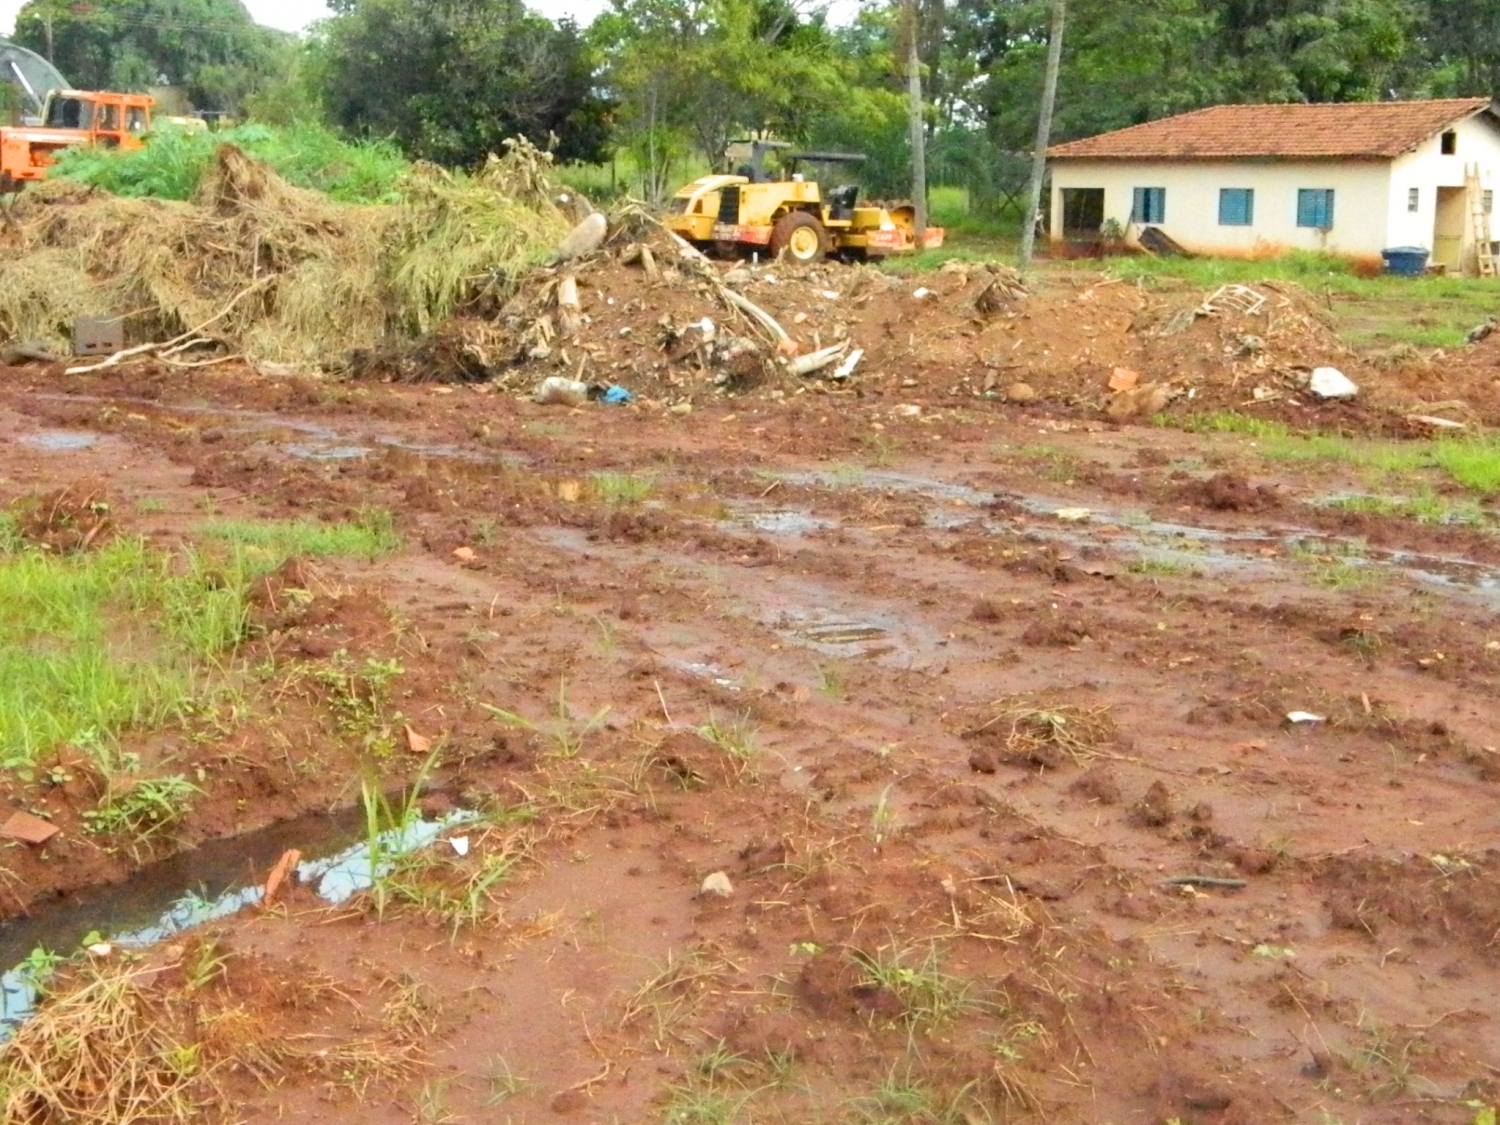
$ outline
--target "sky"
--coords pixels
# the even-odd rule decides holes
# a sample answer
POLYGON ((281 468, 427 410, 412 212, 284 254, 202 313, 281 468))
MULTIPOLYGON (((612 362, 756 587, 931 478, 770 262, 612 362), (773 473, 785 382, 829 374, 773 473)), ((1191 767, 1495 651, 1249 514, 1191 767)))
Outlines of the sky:
MULTIPOLYGON (((310 23, 329 14, 321 0, 243 0, 251 15, 258 23, 285 31, 300 31, 310 23)), ((607 7, 607 0, 528 0, 528 6, 554 20, 571 15, 579 25, 587 25, 596 15, 607 7)), ((9 34, 13 29, 15 16, 26 0, 0 0, 0 34, 9 34)))

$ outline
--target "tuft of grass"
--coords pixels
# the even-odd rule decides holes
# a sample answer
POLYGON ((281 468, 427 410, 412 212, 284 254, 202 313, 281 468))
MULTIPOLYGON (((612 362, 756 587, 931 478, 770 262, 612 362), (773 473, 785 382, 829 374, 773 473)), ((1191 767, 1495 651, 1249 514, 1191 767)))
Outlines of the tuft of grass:
POLYGON ((725 719, 711 711, 708 722, 698 728, 697 734, 724 750, 731 760, 736 777, 743 777, 758 754, 757 730, 746 711, 725 719))
POLYGON ((621 1021, 621 1027, 646 1027, 656 1049, 663 1050, 676 1037, 678 1028, 690 1017, 701 999, 720 982, 729 966, 719 958, 700 947, 694 947, 683 953, 670 952, 665 960, 627 999, 621 1021))
POLYGON ((650 497, 655 489, 655 481, 650 477, 615 471, 603 471, 590 474, 589 481, 590 492, 599 501, 606 504, 623 506, 641 503, 650 497))
POLYGON ((978 1006, 969 983, 942 970, 940 955, 934 942, 922 948, 883 946, 873 954, 853 953, 854 962, 864 977, 864 983, 882 988, 895 995, 903 1007, 902 1020, 909 1029, 930 1032, 978 1006))
POLYGON ((1127 569, 1129 573, 1147 577, 1182 577, 1193 573, 1193 568, 1180 561, 1164 557, 1141 555, 1128 564, 1127 569))
POLYGON ((485 1075, 489 1090, 484 1102, 487 1108, 493 1108, 500 1105, 506 1100, 519 1094, 530 1085, 530 1080, 517 1074, 506 1059, 502 1056, 496 1056, 485 1075))
POLYGON ((107 835, 132 835, 141 840, 170 827, 190 811, 193 799, 203 792, 179 774, 164 777, 136 779, 128 782, 117 792, 109 791, 96 808, 83 813, 88 832, 107 835))
POLYGON ((857 1121, 865 1125, 973 1125, 991 1119, 986 1107, 977 1095, 980 1082, 974 1081, 955 1089, 943 1089, 919 1075, 908 1061, 893 1065, 881 1082, 870 1094, 854 1099, 852 1104, 857 1121))
POLYGON ((328 705, 332 709, 339 732, 359 745, 364 751, 379 757, 388 757, 395 753, 399 740, 398 730, 404 719, 403 714, 392 707, 393 686, 405 670, 397 659, 368 657, 360 664, 341 648, 323 665, 307 673, 308 677, 321 687, 328 705))
POLYGON ((608 705, 603 706, 592 715, 581 721, 573 715, 566 698, 566 678, 560 678, 557 705, 555 717, 549 722, 537 722, 511 711, 486 703, 479 705, 506 725, 526 730, 552 741, 554 755, 564 759, 577 758, 588 736, 604 725, 611 711, 608 705))
POLYGON ((1400 1035, 1378 1023, 1362 1019, 1360 1030, 1364 1033, 1361 1041, 1349 1054, 1347 1061, 1349 1068, 1366 1083, 1364 1095, 1371 1102, 1390 1100, 1407 1092, 1420 1077, 1415 1071, 1414 1059, 1432 1052, 1432 1046, 1419 1034, 1400 1035))

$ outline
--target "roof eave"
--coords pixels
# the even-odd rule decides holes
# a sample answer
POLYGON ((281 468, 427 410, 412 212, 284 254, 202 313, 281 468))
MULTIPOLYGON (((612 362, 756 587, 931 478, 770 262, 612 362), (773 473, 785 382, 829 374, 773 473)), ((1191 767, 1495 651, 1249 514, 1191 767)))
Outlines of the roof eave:
POLYGON ((1347 161, 1390 161, 1404 153, 1288 154, 1240 153, 1200 154, 1069 154, 1054 154, 1049 152, 1047 159, 1051 161, 1071 160, 1101 162, 1174 162, 1178 163, 1244 161, 1270 162, 1347 161))

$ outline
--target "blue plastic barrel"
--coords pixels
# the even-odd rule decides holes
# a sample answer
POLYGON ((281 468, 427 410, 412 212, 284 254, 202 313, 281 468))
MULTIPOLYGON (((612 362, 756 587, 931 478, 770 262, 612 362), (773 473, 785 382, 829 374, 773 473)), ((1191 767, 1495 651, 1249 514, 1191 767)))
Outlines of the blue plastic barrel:
POLYGON ((1429 251, 1421 247, 1398 247, 1385 249, 1381 252, 1384 260, 1386 273, 1404 276, 1421 276, 1425 274, 1429 251))

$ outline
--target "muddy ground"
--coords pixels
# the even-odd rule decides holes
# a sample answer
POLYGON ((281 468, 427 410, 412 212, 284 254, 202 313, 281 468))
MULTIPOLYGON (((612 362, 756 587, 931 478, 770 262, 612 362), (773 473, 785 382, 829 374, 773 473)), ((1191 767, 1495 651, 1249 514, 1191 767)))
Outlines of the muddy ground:
MULTIPOLYGON (((424 807, 527 810, 475 834, 475 848, 519 856, 479 924, 458 927, 417 905, 326 907, 304 889, 208 931, 233 960, 219 987, 278 1035, 313 1044, 298 1068, 225 1070, 242 1121, 1039 1121, 1063 1123, 1470 1122, 1500 1084, 1500 887, 1496 887, 1500 551, 1489 533, 1332 512, 1319 502, 1358 485, 1333 466, 1261 462, 1250 439, 1112 420, 1099 409, 1098 380, 1143 352, 1099 358, 1062 391, 1017 359, 1039 401, 1009 404, 981 372, 969 390, 891 356, 874 390, 691 397, 693 408, 541 406, 492 388, 270 378, 231 365, 187 373, 148 364, 85 377, 36 368, 0 370, 0 501, 67 487, 106 490, 121 530, 170 546, 210 517, 342 519, 369 507, 389 509, 407 548, 381 561, 294 564, 266 585, 243 666, 248 710, 217 728, 135 739, 146 764, 198 772, 206 792, 175 838, 134 856, 79 831, 83 794, 11 782, 9 805, 47 810, 65 831, 44 848, 7 844, 3 913, 31 914, 156 855, 354 801, 371 767, 396 787, 416 770, 405 727, 443 747, 424 807), (400 661, 380 754, 346 728, 302 672, 352 658, 400 661), (712 872, 729 876, 731 897, 699 894, 712 872), (537 730, 501 720, 484 703, 528 717, 537 730), (360 1043, 386 1063, 360 1069, 360 1043)), ((1110 289, 1095 291, 1123 323, 1140 311, 1110 289)), ((1361 421, 1365 407, 1333 404, 1328 418, 1361 421)))

